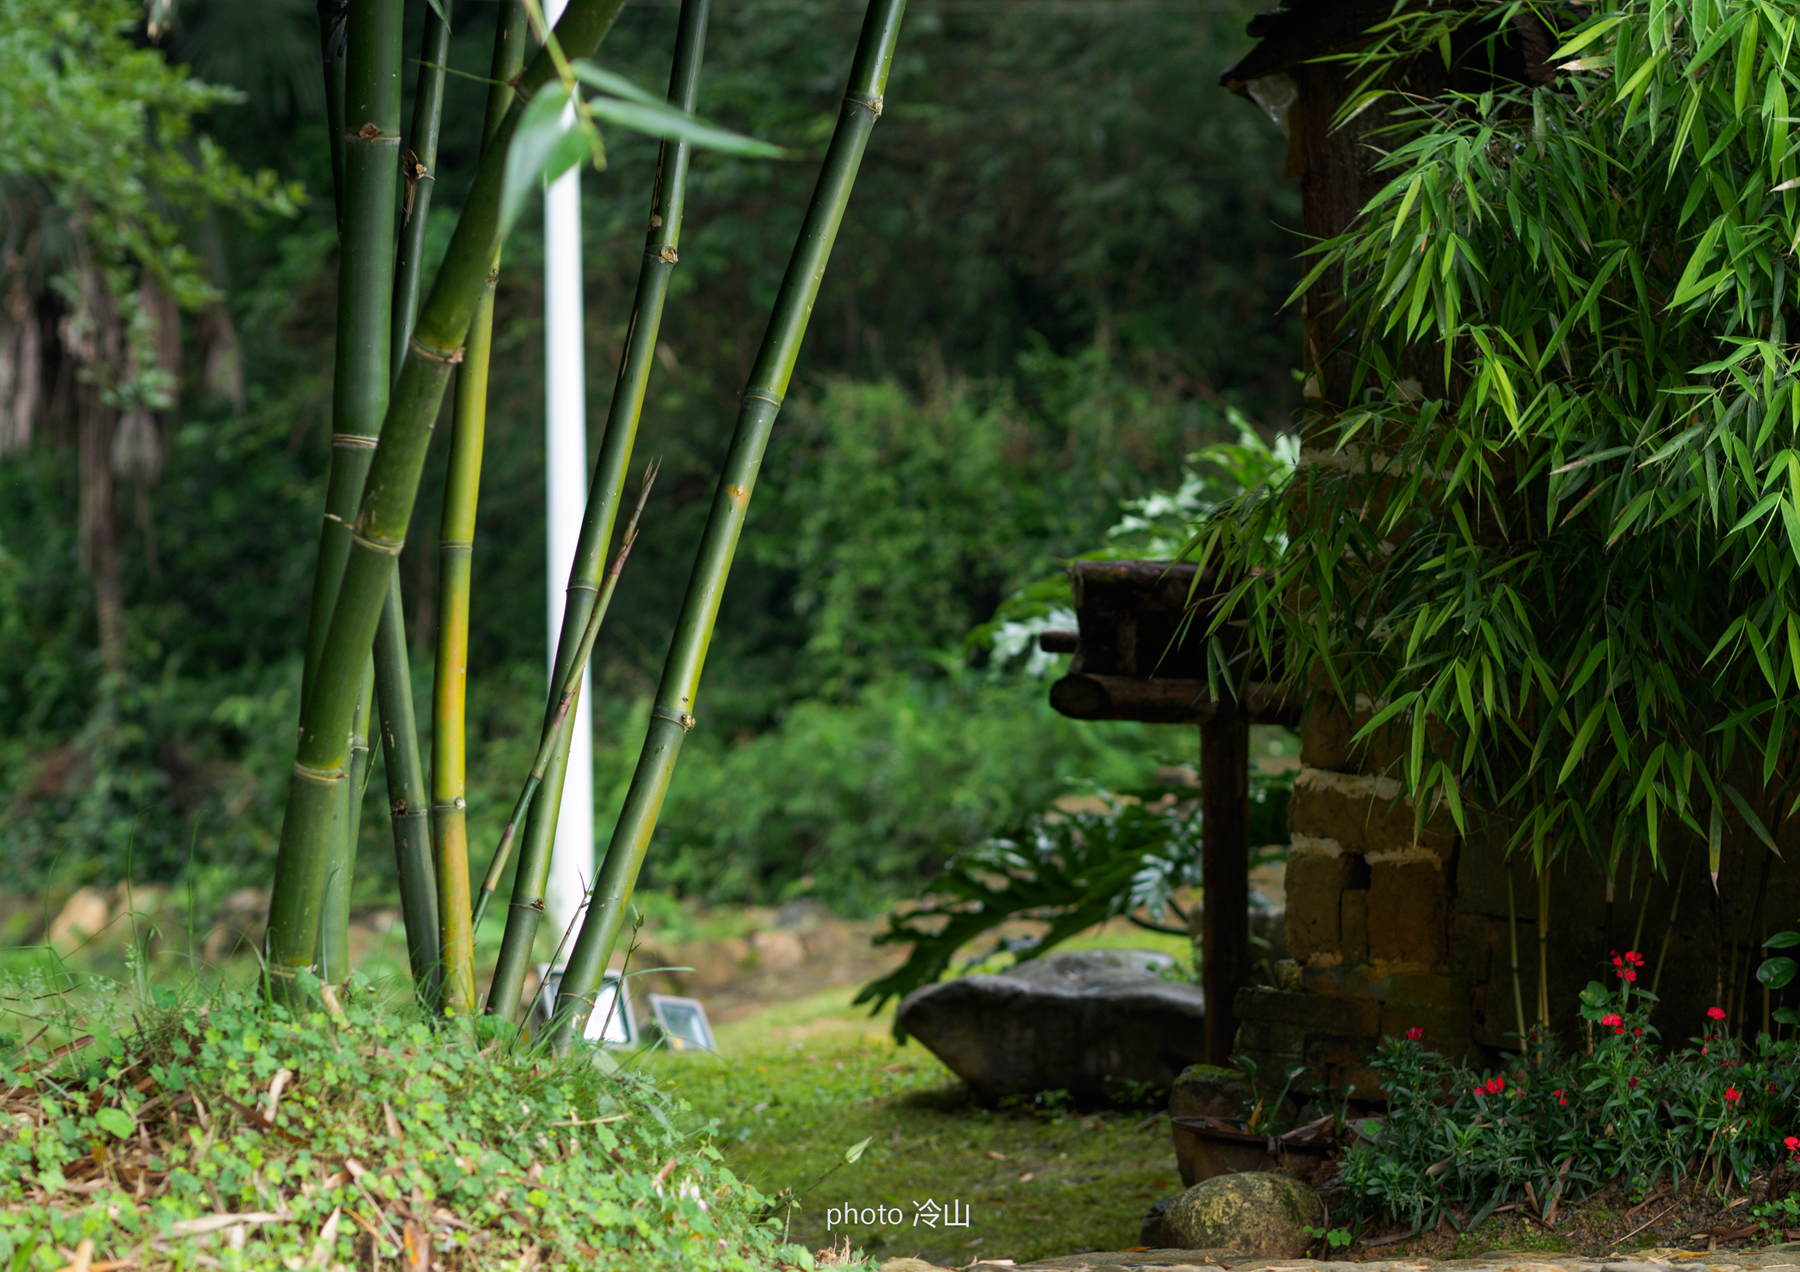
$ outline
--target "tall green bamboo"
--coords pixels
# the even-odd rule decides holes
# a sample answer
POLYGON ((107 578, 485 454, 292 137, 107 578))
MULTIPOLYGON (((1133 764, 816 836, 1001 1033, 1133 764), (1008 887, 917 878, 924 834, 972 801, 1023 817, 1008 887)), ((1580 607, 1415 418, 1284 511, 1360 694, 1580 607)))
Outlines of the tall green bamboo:
MULTIPOLYGON (((499 263, 498 246, 468 333, 465 355, 456 378, 448 470, 439 533, 439 615, 433 693, 431 829, 438 916, 438 957, 445 976, 441 1007, 456 1014, 472 1014, 476 1008, 466 814, 466 681, 473 544, 484 441, 494 293, 499 263)), ((509 85, 523 64, 526 31, 524 6, 511 0, 499 15, 490 74, 492 80, 484 129, 484 148, 492 145, 513 97, 509 85)))
MULTIPOLYGON (((349 533, 350 549, 317 668, 317 683, 308 695, 277 860, 268 933, 268 973, 277 989, 313 962, 316 918, 323 886, 324 846, 329 835, 333 793, 343 782, 347 732, 356 707, 361 665, 373 642, 394 561, 404 542, 433 425, 499 248, 505 155, 523 106, 554 73, 552 58, 542 51, 518 81, 518 98, 484 154, 442 264, 417 320, 349 533)), ((567 57, 586 57, 597 47, 624 0, 572 0, 555 32, 567 57)))
POLYGON ((303 719, 316 680, 331 614, 349 550, 349 522, 355 514, 387 404, 390 376, 390 310, 394 257, 394 218, 398 178, 397 157, 400 134, 403 0, 352 0, 347 17, 343 119, 337 139, 343 148, 342 206, 333 415, 333 446, 303 672, 302 703, 303 719))
MULTIPOLYGON (((677 262, 690 148, 686 142, 665 141, 661 147, 653 189, 644 254, 632 313, 571 568, 546 711, 546 728, 557 704, 557 687, 569 677, 571 659, 594 607, 641 416, 669 282, 677 262)), ((568 734, 560 735, 545 772, 543 789, 525 824, 504 935, 486 1006, 487 1014, 510 1017, 518 1003, 541 919, 568 756, 568 734)), ((710 0, 682 0, 667 100, 690 115, 696 110, 710 0)))
POLYGON ((643 750, 604 861, 597 874, 592 901, 565 970, 549 1037, 555 1046, 584 1029, 614 945, 686 732, 693 726, 700 675, 732 559, 766 445, 789 384, 807 324, 868 138, 882 109, 884 92, 906 0, 870 0, 839 118, 752 374, 743 395, 737 422, 664 667, 643 750))
POLYGON ((571 715, 582 688, 583 677, 594 644, 639 531, 642 515, 660 463, 652 460, 643 477, 638 501, 622 538, 621 545, 608 572, 564 674, 553 688, 551 713, 541 732, 539 748, 488 868, 474 908, 472 925, 478 926, 505 869, 516 830, 531 807, 554 755, 560 752, 566 757, 568 749, 567 734, 571 715))
MULTIPOLYGON (((340 263, 333 407, 333 445, 301 696, 303 727, 324 636, 324 619, 339 582, 348 545, 344 520, 357 501, 389 391, 389 316, 399 115, 403 0, 353 0, 343 18, 342 95, 334 102, 334 62, 327 63, 328 121, 341 106, 334 124, 334 174, 339 194, 340 263)), ((319 868, 324 885, 315 917, 323 943, 321 973, 335 978, 347 974, 347 908, 360 811, 359 780, 340 784, 319 868)), ((345 748, 367 765, 368 659, 365 651, 353 723, 344 737, 345 748)), ((328 24, 325 38, 329 57, 333 42, 328 24)))
MULTIPOLYGON (((430 839, 429 804, 418 744, 402 598, 397 571, 390 582, 375 640, 375 685, 379 705, 393 840, 415 993, 428 1009, 435 1007, 438 984, 438 906, 430 839)), ((416 311, 425 232, 435 181, 443 89, 450 31, 442 16, 427 7, 413 115, 401 158, 402 222, 395 266, 390 341, 390 368, 400 367, 416 311)))

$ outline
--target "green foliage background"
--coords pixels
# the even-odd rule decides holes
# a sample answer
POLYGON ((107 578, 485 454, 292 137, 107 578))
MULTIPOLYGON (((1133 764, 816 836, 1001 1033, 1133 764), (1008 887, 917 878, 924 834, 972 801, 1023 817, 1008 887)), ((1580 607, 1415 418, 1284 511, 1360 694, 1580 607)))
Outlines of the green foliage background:
MULTIPOLYGON (((651 881, 718 898, 770 898, 823 887, 858 907, 915 884, 936 861, 1039 806, 1075 776, 1129 786, 1161 759, 1193 759, 1188 730, 1067 725, 1046 710, 1043 684, 970 661, 962 638, 1014 590, 1100 540, 1130 500, 1179 482, 1183 455, 1229 434, 1227 405, 1272 428, 1293 406, 1294 320, 1276 311, 1291 285, 1296 192, 1279 181, 1283 140, 1268 121, 1215 86, 1216 71, 1245 47, 1243 8, 920 4, 910 14, 885 113, 822 295, 721 618, 703 701, 650 863, 651 881)), ((163 418, 169 449, 147 522, 123 544, 132 668, 110 749, 90 746, 99 676, 90 597, 76 560, 72 449, 48 441, 0 463, 0 819, 13 888, 57 879, 171 876, 192 862, 222 880, 260 877, 273 853, 327 449, 334 251, 312 4, 184 0, 163 48, 201 79, 242 89, 203 108, 195 123, 241 164, 302 182, 311 196, 293 216, 256 223, 171 215, 183 239, 207 246, 244 349, 249 401, 242 415, 189 389, 163 418)), ((713 120, 801 151, 796 163, 700 158, 641 447, 664 458, 663 476, 597 654, 598 799, 619 799, 743 378, 829 130, 859 15, 850 6, 753 0, 715 13, 700 107, 713 120)), ((541 253, 530 211, 513 237, 500 287, 490 429, 474 571, 470 803, 477 843, 491 843, 525 766, 543 691, 541 253)), ((635 275, 655 148, 641 138, 608 136, 609 170, 584 176, 590 422, 602 421, 635 275)), ((482 85, 450 75, 430 242, 440 253, 475 156, 482 85)), ((401 572, 416 650, 429 648, 442 453, 433 453, 401 572)), ((628 6, 599 60, 655 89, 665 81, 675 10, 628 6)), ((492 6, 455 4, 452 68, 478 77, 486 67, 492 6)), ((391 863, 377 773, 363 825, 367 896, 381 895, 391 863)))

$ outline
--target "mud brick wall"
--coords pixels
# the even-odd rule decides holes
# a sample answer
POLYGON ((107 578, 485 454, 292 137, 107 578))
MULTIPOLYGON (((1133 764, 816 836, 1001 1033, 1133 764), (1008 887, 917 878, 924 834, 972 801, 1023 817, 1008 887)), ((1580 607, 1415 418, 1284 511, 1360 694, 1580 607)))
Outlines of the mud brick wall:
MULTIPOLYGON (((1420 822, 1395 778, 1408 740, 1402 730, 1352 746, 1351 739, 1370 717, 1371 704, 1362 702, 1355 718, 1324 697, 1315 701, 1302 728, 1301 767, 1290 807, 1290 854, 1285 877, 1288 961, 1276 966, 1276 987, 1248 987, 1237 999, 1238 1051, 1256 1061, 1260 1083, 1277 1089, 1296 1065, 1295 1094, 1318 1095, 1352 1086, 1357 1100, 1382 1099, 1379 1075, 1367 1063, 1380 1037, 1420 1026, 1429 1046, 1482 1064, 1515 1046, 1519 1017, 1515 1007, 1508 874, 1516 904, 1519 981, 1528 1024, 1535 1021, 1539 956, 1538 883, 1527 854, 1506 855, 1502 831, 1460 837, 1442 808, 1420 822)), ((1664 969, 1655 1021, 1667 1041, 1678 1042, 1705 1030, 1705 1010, 1723 997, 1757 1029, 1763 1000, 1753 973, 1763 935, 1800 923, 1800 836, 1792 827, 1781 836, 1782 861, 1746 834, 1728 836, 1716 897, 1702 850, 1669 834, 1667 880, 1644 869, 1621 871, 1608 902, 1605 875, 1586 855, 1553 866, 1548 951, 1550 999, 1558 1030, 1574 1038, 1578 993, 1592 980, 1611 982, 1610 952, 1636 946, 1664 969)))

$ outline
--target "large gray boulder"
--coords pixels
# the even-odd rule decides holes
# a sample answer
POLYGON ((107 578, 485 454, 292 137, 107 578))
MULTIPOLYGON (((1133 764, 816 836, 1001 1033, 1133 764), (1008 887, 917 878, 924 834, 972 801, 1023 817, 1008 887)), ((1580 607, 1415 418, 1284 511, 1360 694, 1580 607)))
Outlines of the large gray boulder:
POLYGON ((1153 951, 1081 951, 1050 954, 994 974, 975 974, 915 989, 898 1006, 898 1025, 920 1041, 980 1095, 989 1099, 1063 1089, 1077 1099, 1092 1100, 1118 1094, 1127 1081, 1168 1088, 1186 1065, 1204 1058, 1204 995, 1197 985, 1164 977, 1176 967, 1175 959, 1153 951))
POLYGON ((1301 1258, 1314 1239, 1305 1229, 1319 1224, 1324 1210, 1316 1193, 1308 1186, 1287 1175, 1270 1172, 1247 1172, 1215 1176, 1198 1184, 1171 1201, 1162 1215, 1162 1231, 1173 1246, 1184 1248, 1228 1248, 1243 1254, 1288 1258, 1301 1258))

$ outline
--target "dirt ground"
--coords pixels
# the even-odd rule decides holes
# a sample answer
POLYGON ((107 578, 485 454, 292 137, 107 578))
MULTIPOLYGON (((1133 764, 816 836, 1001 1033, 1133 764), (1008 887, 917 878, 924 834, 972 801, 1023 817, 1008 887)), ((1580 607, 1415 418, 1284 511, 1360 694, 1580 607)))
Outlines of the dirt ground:
POLYGON ((1710 1180, 1688 1179, 1677 1192, 1666 1184, 1647 1198, 1631 1199, 1614 1183, 1581 1201, 1558 1207, 1548 1223, 1525 1207, 1510 1207, 1493 1215, 1472 1233, 1459 1232, 1447 1221, 1416 1237, 1401 1228, 1371 1231, 1351 1247, 1350 1257, 1454 1259, 1471 1257, 1493 1249, 1538 1250, 1584 1256, 1604 1256, 1624 1252, 1742 1250, 1800 1238, 1800 1228, 1769 1227, 1751 1214, 1763 1202, 1795 1194, 1800 1185, 1792 1171, 1777 1171, 1775 1176, 1754 1179, 1749 1193, 1734 1190, 1728 1198, 1711 1189, 1710 1180))

